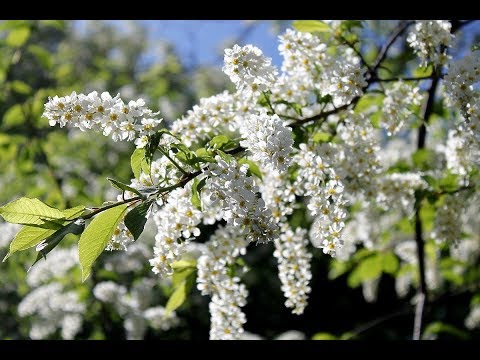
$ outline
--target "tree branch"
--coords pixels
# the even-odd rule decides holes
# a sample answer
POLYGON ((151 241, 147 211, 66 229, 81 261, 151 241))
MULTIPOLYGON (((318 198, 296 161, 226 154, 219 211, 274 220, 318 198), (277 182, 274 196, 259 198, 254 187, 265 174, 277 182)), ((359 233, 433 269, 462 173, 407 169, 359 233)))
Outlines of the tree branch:
POLYGON ((390 47, 394 44, 398 37, 400 37, 407 28, 415 22, 413 21, 401 21, 397 27, 392 33, 387 41, 380 50, 376 60, 372 67, 374 72, 378 69, 380 65, 386 57, 390 47))
MULTIPOLYGON (((421 199, 418 193, 416 196, 415 223, 415 239, 417 251, 417 256, 419 272, 419 286, 417 296, 417 300, 415 312, 413 335, 413 340, 419 340, 421 336, 424 311, 425 306, 428 302, 425 265, 425 254, 424 247, 425 243, 423 237, 423 224, 420 216, 421 206, 421 199)), ((426 136, 426 126, 433 111, 434 99, 440 78, 437 75, 432 81, 428 92, 427 99, 422 110, 422 115, 423 121, 418 132, 417 150, 425 148, 426 136)))

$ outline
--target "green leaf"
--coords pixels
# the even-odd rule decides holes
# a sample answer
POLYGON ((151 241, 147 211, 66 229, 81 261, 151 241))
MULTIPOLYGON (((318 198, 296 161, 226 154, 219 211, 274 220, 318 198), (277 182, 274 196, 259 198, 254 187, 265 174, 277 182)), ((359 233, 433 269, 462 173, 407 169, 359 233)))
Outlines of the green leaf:
POLYGON ((322 132, 317 132, 313 135, 312 140, 313 142, 318 143, 327 142, 330 140, 331 136, 331 134, 330 133, 322 132))
POLYGON ((28 271, 39 261, 42 257, 46 259, 46 255, 54 249, 61 241, 65 236, 69 234, 73 234, 78 235, 82 233, 85 227, 84 221, 78 225, 75 221, 68 224, 57 230, 52 234, 45 239, 46 246, 41 248, 34 263, 31 266, 28 271))
POLYGON ((382 106, 383 100, 385 96, 384 94, 370 92, 362 96, 355 106, 355 112, 363 112, 367 110, 377 110, 381 108, 382 106))
POLYGON ((317 333, 312 336, 312 340, 338 340, 338 337, 332 334, 324 332, 321 332, 317 333))
POLYGON ((3 117, 3 121, 4 125, 12 126, 21 124, 24 120, 24 115, 21 104, 16 104, 8 109, 5 113, 3 117))
POLYGON ((145 150, 142 148, 139 148, 135 149, 131 156, 131 167, 135 178, 139 179, 142 169, 142 161, 144 160, 145 156, 145 150))
POLYGON ((360 262, 357 266, 352 272, 348 278, 347 282, 350 287, 356 287, 365 281, 374 279, 381 275, 383 267, 383 263, 381 254, 377 254, 369 257, 360 262))
POLYGON ((181 271, 185 271, 189 274, 185 274, 184 280, 178 282, 176 287, 174 291, 167 302, 166 307, 166 315, 170 314, 173 311, 180 307, 185 301, 188 293, 192 287, 195 281, 196 272, 185 269, 181 271))
POLYGON ((196 207, 198 210, 202 210, 202 206, 201 202, 200 195, 197 188, 199 183, 198 179, 196 178, 194 178, 192 186, 192 192, 191 201, 192 205, 196 207))
POLYGON ((209 146, 215 149, 221 149, 227 144, 231 141, 229 137, 225 135, 218 135, 211 139, 209 143, 209 146))
POLYGON ((115 188, 122 191, 129 191, 143 197, 141 193, 136 189, 128 185, 111 178, 107 178, 108 181, 110 181, 111 185, 115 188))
POLYGON ((29 27, 25 26, 23 27, 16 28, 12 30, 11 30, 7 37, 5 41, 8 46, 17 47, 21 47, 28 39, 30 35, 31 31, 29 27))
POLYGON ((187 284, 186 280, 184 280, 177 286, 172 294, 169 299, 166 305, 166 315, 170 314, 171 312, 176 310, 178 308, 184 303, 187 296, 187 284))
POLYGON ((35 56, 38 61, 42 66, 44 68, 47 70, 51 69, 53 64, 52 57, 52 56, 49 51, 48 51, 40 46, 35 44, 32 44, 27 47, 28 51, 35 56))
POLYGON ((27 20, 2 20, 4 21, 0 22, 0 31, 8 30, 23 27, 28 27, 29 25, 29 21, 27 20))
POLYGON ((186 259, 180 259, 182 260, 178 260, 172 263, 172 267, 174 270, 174 271, 192 267, 195 268, 197 264, 197 262, 196 260, 186 259))
POLYGON ((432 75, 433 71, 433 69, 432 65, 428 65, 427 67, 417 67, 413 72, 413 77, 423 77, 432 75))
POLYGON ((81 205, 79 206, 78 206, 64 210, 62 212, 64 216, 67 220, 71 220, 81 215, 85 210, 85 206, 81 205))
POLYGON ((102 212, 95 217, 87 227, 80 238, 78 245, 79 257, 80 263, 82 270, 82 281, 86 280, 90 274, 94 262, 103 251, 108 243, 111 239, 114 231, 118 224, 122 219, 127 208, 127 204, 123 204, 109 209, 102 212))
POLYGON ((190 276, 195 276, 196 268, 196 266, 188 266, 190 267, 186 267, 174 269, 174 272, 172 276, 172 283, 175 288, 177 288, 184 281, 190 276))
POLYGON ((63 20, 40 20, 40 24, 41 23, 44 25, 57 28, 57 29, 62 30, 65 28, 65 21, 63 20))
POLYGON ((469 339, 469 334, 466 332, 457 328, 455 326, 444 323, 443 323, 439 321, 431 323, 425 328, 424 333, 430 333, 435 334, 446 333, 455 336, 456 338, 463 339, 469 339))
POLYGON ((382 260, 382 267, 384 272, 387 273, 391 274, 395 274, 399 267, 399 261, 398 259, 393 252, 389 251, 389 252, 385 253, 381 256, 382 260))
POLYGON ((339 277, 345 273, 350 269, 348 262, 336 260, 335 260, 330 263, 330 269, 328 275, 329 280, 333 280, 339 277))
POLYGON ((248 164, 249 166, 249 168, 247 172, 247 175, 252 176, 250 175, 254 175, 256 176, 260 179, 262 179, 262 174, 260 170, 260 169, 256 163, 248 159, 244 158, 243 158, 238 161, 239 164, 248 164))
POLYGON ((18 251, 25 250, 37 245, 39 243, 51 235, 57 230, 63 226, 59 225, 53 225, 57 228, 51 229, 46 229, 38 227, 32 226, 24 226, 17 234, 11 243, 9 249, 9 251, 3 260, 4 261, 13 254, 18 251))
POLYGON ((142 203, 131 210, 126 214, 124 221, 125 225, 128 229, 134 238, 134 240, 137 240, 143 231, 147 220, 147 214, 149 209, 151 205, 154 200, 150 200, 142 203))
POLYGON ((219 149, 215 149, 215 151, 225 162, 229 163, 235 158, 231 155, 227 154, 219 149))
POLYGON ((459 176, 451 173, 448 173, 445 177, 440 180, 438 185, 440 189, 445 192, 451 192, 457 190, 459 185, 458 186, 459 180, 459 176))
POLYGON ((329 32, 332 30, 329 25, 322 21, 316 20, 297 20, 293 22, 293 27, 297 30, 303 32, 329 32))
POLYGON ((18 80, 15 80, 10 83, 11 88, 17 93, 25 95, 27 95, 31 93, 32 89, 29 85, 22 81, 18 80))
POLYGON ((64 214, 59 210, 49 206, 46 204, 35 198, 33 199, 23 197, 11 202, 0 208, 0 215, 7 221, 13 223, 29 225, 40 225, 46 222, 44 220, 61 220, 65 219, 64 214))
POLYGON ((433 150, 429 149, 420 149, 418 150, 412 154, 412 159, 415 166, 420 170, 429 170, 434 162, 436 157, 436 155, 433 150))

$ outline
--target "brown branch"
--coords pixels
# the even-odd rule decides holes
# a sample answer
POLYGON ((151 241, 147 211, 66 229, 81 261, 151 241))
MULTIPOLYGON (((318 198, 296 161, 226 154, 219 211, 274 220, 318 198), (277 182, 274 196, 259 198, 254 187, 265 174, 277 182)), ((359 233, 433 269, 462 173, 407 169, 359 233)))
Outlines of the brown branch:
POLYGON ((403 33, 408 27, 414 23, 414 21, 401 21, 397 27, 391 34, 389 38, 380 50, 376 60, 372 67, 374 72, 378 69, 381 64, 386 57, 388 52, 391 47, 395 42, 403 33))
MULTIPOLYGON (((415 309, 415 313, 413 335, 413 340, 419 340, 421 336, 425 306, 428 302, 425 263, 425 252, 424 248, 425 242, 423 236, 423 224, 420 216, 421 206, 421 199, 419 194, 417 192, 416 197, 415 222, 415 237, 419 274, 419 286, 417 296, 417 303, 415 309)), ((424 104, 422 111, 422 115, 423 121, 419 129, 418 133, 417 150, 425 148, 426 136, 426 126, 428 123, 433 110, 434 100, 440 78, 438 76, 433 78, 432 82, 428 91, 427 100, 424 104)))

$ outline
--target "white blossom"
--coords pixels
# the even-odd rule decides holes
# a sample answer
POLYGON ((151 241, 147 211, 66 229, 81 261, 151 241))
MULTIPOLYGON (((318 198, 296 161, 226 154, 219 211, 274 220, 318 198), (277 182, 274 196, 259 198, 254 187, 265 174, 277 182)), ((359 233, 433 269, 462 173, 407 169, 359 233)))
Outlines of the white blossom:
POLYGON ((446 52, 446 48, 450 46, 453 39, 454 35, 450 33, 451 28, 451 24, 449 21, 441 20, 417 20, 414 27, 407 36, 407 41, 417 54, 422 61, 422 65, 426 66, 430 63, 437 65, 444 65, 448 59, 446 52))

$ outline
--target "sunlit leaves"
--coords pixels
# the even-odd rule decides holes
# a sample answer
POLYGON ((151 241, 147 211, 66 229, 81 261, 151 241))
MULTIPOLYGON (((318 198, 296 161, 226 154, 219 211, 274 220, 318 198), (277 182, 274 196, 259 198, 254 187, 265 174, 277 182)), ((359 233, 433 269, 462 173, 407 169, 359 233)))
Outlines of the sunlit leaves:
POLYGON ((109 209, 102 212, 95 217, 87 227, 80 238, 78 246, 80 264, 82 269, 82 280, 85 281, 90 274, 94 262, 103 251, 112 237, 114 231, 118 224, 123 218, 124 213, 128 205, 124 204, 109 209))

